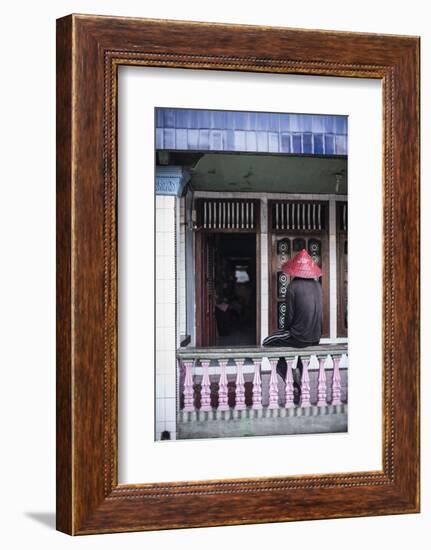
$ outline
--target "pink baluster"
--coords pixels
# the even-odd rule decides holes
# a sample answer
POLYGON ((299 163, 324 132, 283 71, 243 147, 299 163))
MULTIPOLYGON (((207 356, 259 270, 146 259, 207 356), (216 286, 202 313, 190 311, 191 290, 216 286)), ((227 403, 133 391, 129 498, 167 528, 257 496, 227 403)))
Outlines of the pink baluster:
POLYGON ((236 393, 235 410, 246 410, 245 399, 245 389, 243 372, 242 367, 243 369, 243 360, 239 359, 237 362, 237 366, 236 389, 236 393))
POLYGON ((268 409, 276 409, 279 407, 278 402, 278 383, 277 379, 276 368, 278 361, 278 359, 269 359, 271 367, 271 372, 269 388, 269 404, 268 409))
POLYGON ((286 381, 285 392, 285 401, 286 399, 285 406, 286 408, 290 408, 294 406, 294 389, 293 385, 294 381, 292 368, 294 363, 294 359, 286 359, 287 365, 286 381))
MULTIPOLYGON (((340 369, 349 367, 348 366, 348 358, 347 354, 343 354, 340 360, 339 367, 340 369)), ((345 399, 344 403, 347 403, 348 396, 347 393, 347 389, 346 387, 345 399)), ((341 384, 341 378, 340 380, 340 386, 341 384)), ((341 395, 341 391, 340 389, 340 393, 341 395)), ((340 398, 341 400, 341 396, 340 394, 340 398)))
POLYGON ((303 369, 301 383, 301 407, 311 407, 310 396, 310 386, 309 375, 308 371, 309 359, 302 359, 303 369))
POLYGON ((333 371, 332 394, 332 405, 342 405, 341 398, 341 379, 339 365, 341 357, 338 356, 333 358, 334 367, 333 371))
POLYGON ((184 412, 192 412, 195 410, 194 403, 193 373, 193 360, 185 360, 184 363, 185 370, 184 389, 184 412))
POLYGON ((219 389, 219 393, 218 410, 225 411, 229 410, 228 399, 228 382, 226 370, 227 362, 229 361, 220 359, 219 361, 220 370, 219 389))
POLYGON ((262 400, 261 377, 260 372, 261 362, 259 359, 254 360, 255 371, 254 369, 253 388, 252 392, 253 396, 252 403, 252 407, 254 410, 258 410, 262 409, 262 400))
POLYGON ((201 364, 203 369, 203 376, 201 386, 201 411, 212 411, 211 402, 210 382, 209 373, 209 368, 210 360, 201 360, 201 364))
POLYGON ((319 361, 318 389, 317 396, 317 406, 321 407, 327 405, 326 397, 326 393, 327 389, 326 380, 325 365, 327 358, 320 358, 319 361))

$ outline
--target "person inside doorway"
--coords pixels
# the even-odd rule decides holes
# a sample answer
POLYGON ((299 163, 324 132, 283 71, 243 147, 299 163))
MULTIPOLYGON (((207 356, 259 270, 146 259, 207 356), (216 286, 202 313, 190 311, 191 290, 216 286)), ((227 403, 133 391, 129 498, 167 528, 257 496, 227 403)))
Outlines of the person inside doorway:
POLYGON ((282 266, 282 270, 293 278, 287 288, 286 305, 286 316, 285 327, 264 339, 262 346, 303 348, 309 346, 318 345, 322 334, 323 310, 322 289, 319 280, 321 276, 321 270, 304 248, 294 257, 290 259, 282 266))

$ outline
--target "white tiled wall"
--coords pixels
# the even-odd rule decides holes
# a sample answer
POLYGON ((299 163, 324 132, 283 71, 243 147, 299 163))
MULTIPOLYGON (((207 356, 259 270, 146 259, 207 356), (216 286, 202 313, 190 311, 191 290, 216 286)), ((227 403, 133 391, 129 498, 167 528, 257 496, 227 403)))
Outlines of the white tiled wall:
POLYGON ((175 438, 176 428, 176 416, 175 412, 176 402, 175 374, 176 366, 176 338, 175 319, 176 305, 175 286, 176 268, 175 264, 176 228, 176 198, 171 196, 156 196, 156 350, 156 363, 155 367, 156 377, 156 439, 160 439, 161 432, 167 430, 171 432, 171 439, 175 438))

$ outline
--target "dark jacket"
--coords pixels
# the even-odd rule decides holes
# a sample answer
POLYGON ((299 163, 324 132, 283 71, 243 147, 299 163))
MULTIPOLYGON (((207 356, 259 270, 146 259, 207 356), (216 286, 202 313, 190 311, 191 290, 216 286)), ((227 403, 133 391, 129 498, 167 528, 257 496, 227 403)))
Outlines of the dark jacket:
POLYGON ((308 279, 294 278, 288 287, 286 301, 287 308, 286 317, 285 329, 289 331, 292 337, 300 342, 312 344, 318 343, 322 334, 323 309, 322 290, 320 283, 313 279, 308 279))

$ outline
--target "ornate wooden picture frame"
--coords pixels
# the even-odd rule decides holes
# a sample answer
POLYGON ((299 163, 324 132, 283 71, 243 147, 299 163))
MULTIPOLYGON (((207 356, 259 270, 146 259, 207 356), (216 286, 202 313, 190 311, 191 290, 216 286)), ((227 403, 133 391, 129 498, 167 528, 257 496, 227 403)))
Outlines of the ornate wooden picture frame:
POLYGON ((71 15, 57 21, 57 529, 69 534, 83 534, 405 513, 419 512, 419 38, 414 37, 171 21, 71 15), (383 90, 383 203, 383 390, 382 471, 251 479, 217 480, 124 485, 118 483, 117 384, 117 70, 120 65, 273 73, 381 79, 383 90))

